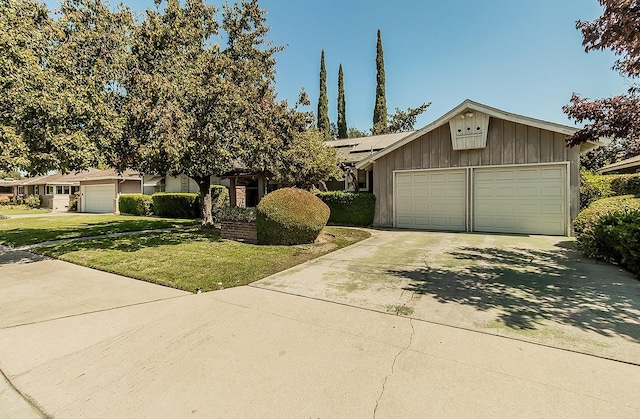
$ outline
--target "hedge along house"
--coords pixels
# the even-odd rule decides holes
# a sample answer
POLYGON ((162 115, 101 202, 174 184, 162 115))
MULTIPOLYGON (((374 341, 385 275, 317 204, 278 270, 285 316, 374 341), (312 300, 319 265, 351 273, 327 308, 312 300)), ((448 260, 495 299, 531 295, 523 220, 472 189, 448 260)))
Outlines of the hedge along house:
POLYGON ((586 144, 579 148, 566 148, 564 139, 575 132, 575 128, 513 114, 467 100, 436 121, 356 164, 356 169, 372 171, 373 191, 377 198, 374 225, 401 228, 433 230, 559 235, 570 235, 570 221, 577 215, 579 207, 579 155, 597 144, 586 144))

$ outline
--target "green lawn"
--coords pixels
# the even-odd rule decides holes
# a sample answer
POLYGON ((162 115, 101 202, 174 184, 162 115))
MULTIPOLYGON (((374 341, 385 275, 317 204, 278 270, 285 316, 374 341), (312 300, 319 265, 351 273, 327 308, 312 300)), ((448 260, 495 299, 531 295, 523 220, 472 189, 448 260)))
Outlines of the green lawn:
POLYGON ((82 237, 129 231, 166 228, 177 226, 194 225, 197 221, 191 220, 114 215, 70 215, 66 216, 48 216, 28 218, 6 219, 0 220, 0 244, 12 246, 19 246, 33 244, 53 240, 82 237))
POLYGON ((331 227, 324 230, 324 237, 331 239, 323 243, 294 246, 275 246, 253 245, 220 239, 216 233, 208 233, 197 230, 182 232, 157 232, 111 239, 107 238, 37 247, 36 252, 78 264, 192 292, 199 288, 206 291, 244 285, 330 252, 370 237, 369 233, 361 230, 331 227))
POLYGON ((33 215, 41 214, 46 214, 52 211, 49 209, 34 209, 30 208, 25 205, 4 205, 0 207, 0 213, 8 216, 13 215, 35 214, 33 215))

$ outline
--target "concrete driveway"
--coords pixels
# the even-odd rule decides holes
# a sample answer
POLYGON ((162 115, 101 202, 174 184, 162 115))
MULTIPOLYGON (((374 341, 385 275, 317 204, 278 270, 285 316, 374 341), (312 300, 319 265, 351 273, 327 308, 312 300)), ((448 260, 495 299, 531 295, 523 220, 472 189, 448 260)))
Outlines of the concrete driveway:
POLYGON ((498 235, 401 231, 377 231, 374 238, 255 283, 254 286, 391 313, 440 324, 493 334, 614 359, 640 364, 640 281, 628 273, 614 266, 586 259, 573 250, 573 239, 562 237, 498 235))
MULTIPOLYGON (((640 367, 606 359, 417 319, 254 287, 245 287, 194 295, 35 256, 28 253, 3 249, 0 253, 0 371, 0 417, 17 418, 44 417, 68 418, 153 417, 349 418, 498 417, 639 417, 640 407, 637 391, 640 380, 640 367)), ((426 235, 386 233, 341 253, 346 260, 378 254, 377 270, 396 258, 375 243, 422 243, 426 235)), ((339 253, 268 280, 302 281, 301 274, 310 270, 329 272, 340 259, 339 253)), ((388 277, 401 279, 394 268, 386 267, 388 277)), ((408 248, 399 254, 422 254, 408 248)), ((317 277, 311 289, 323 288, 317 277)), ((406 298, 407 291, 398 291, 398 298, 406 298)))

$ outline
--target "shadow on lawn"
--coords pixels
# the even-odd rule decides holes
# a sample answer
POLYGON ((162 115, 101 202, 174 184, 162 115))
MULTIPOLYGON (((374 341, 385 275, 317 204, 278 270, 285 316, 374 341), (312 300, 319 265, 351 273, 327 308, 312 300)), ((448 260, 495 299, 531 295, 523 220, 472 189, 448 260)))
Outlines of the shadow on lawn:
POLYGON ((411 281, 405 289, 419 294, 428 295, 443 303, 455 302, 482 310, 497 309, 500 313, 498 317, 509 329, 534 330, 539 328, 542 321, 550 320, 608 336, 618 335, 635 342, 640 342, 640 329, 637 316, 640 312, 640 284, 630 276, 618 273, 617 267, 604 264, 599 264, 583 259, 574 251, 560 244, 557 250, 544 251, 516 248, 511 249, 464 247, 448 253, 457 267, 431 267, 392 271, 388 273, 411 281))
POLYGON ((129 220, 99 221, 92 223, 75 222, 67 226, 59 224, 67 220, 52 219, 47 221, 51 224, 41 225, 36 227, 21 225, 17 228, 0 230, 0 242, 10 246, 17 246, 28 245, 46 241, 85 237, 89 236, 136 231, 151 230, 184 226, 190 223, 179 223, 169 220, 129 220))
POLYGON ((215 242, 220 240, 220 235, 214 231, 192 230, 188 232, 176 231, 150 233, 134 234, 112 238, 107 237, 101 238, 95 238, 88 240, 79 240, 36 248, 34 251, 57 257, 72 252, 90 250, 112 250, 124 252, 134 252, 146 248, 177 245, 199 241, 215 242))

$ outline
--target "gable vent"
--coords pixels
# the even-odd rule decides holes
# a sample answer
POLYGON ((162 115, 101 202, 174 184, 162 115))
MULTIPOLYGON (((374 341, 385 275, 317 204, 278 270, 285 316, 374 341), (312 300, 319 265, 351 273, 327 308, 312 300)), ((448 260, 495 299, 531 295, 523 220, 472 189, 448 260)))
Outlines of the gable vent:
POLYGON ((451 132, 452 146, 453 150, 460 150, 486 148, 486 144, 489 121, 489 115, 473 110, 468 109, 449 120, 449 124, 451 132))

